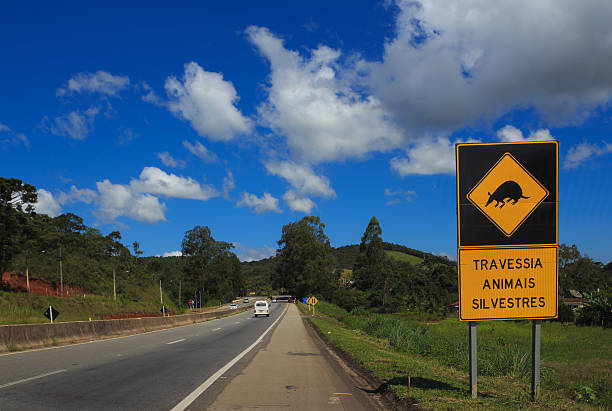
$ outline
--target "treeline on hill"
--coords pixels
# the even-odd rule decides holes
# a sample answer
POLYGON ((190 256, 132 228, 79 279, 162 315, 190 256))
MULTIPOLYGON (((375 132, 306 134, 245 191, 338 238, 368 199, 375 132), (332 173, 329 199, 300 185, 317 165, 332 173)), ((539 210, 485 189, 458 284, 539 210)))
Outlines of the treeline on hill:
POLYGON ((380 225, 375 217, 370 221, 359 246, 348 246, 332 249, 324 232, 325 226, 318 217, 310 216, 284 226, 276 259, 276 269, 270 272, 273 287, 284 290, 299 297, 315 294, 335 303, 348 310, 372 309, 389 312, 404 310, 443 312, 446 305, 457 299, 457 282, 456 263, 447 259, 393 244, 382 242, 380 225), (398 260, 386 255, 385 248, 424 258, 419 264, 398 260), (352 281, 342 281, 342 272, 339 268, 352 269, 352 281))
POLYGON ((225 302, 242 293, 244 286, 240 272, 240 263, 235 254, 230 251, 233 246, 228 243, 214 240, 208 227, 197 226, 186 232, 182 245, 183 257, 139 257, 143 254, 137 241, 132 244, 134 255, 121 242, 121 233, 114 231, 105 236, 98 229, 86 226, 81 217, 70 213, 54 217, 35 213, 31 204, 37 201, 36 188, 17 179, 0 178, 0 273, 11 271, 23 273, 28 269, 31 279, 40 279, 60 288, 59 265, 61 256, 63 284, 77 286, 92 294, 113 297, 113 272, 115 272, 117 299, 136 301, 158 295, 159 280, 163 285, 165 299, 179 303, 179 294, 183 303, 196 295, 196 291, 202 291, 203 305, 225 302))

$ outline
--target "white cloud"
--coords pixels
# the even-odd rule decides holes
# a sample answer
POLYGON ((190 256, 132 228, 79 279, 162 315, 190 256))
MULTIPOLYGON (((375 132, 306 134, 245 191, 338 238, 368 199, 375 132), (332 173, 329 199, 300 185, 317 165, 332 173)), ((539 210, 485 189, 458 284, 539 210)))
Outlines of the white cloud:
POLYGON ((18 145, 23 144, 26 148, 30 148, 30 143, 28 138, 25 134, 21 133, 16 133, 12 131, 9 127, 1 123, 0 124, 0 134, 4 134, 9 136, 4 137, 0 137, 0 145, 5 148, 10 145, 18 145))
POLYGON ((308 197, 313 196, 327 198, 335 198, 336 194, 334 190, 330 185, 329 179, 324 176, 317 176, 309 165, 305 164, 299 164, 289 161, 282 161, 272 160, 265 163, 266 168, 269 173, 283 178, 289 182, 292 188, 285 193, 283 197, 292 211, 300 211, 308 213, 317 205, 308 197))
POLYGON ((511 125, 506 125, 506 126, 498 130, 496 134, 498 139, 503 142, 514 142, 537 141, 550 141, 555 139, 550 133, 549 129, 539 129, 530 133, 527 137, 524 137, 522 131, 511 125))
POLYGON ((407 158, 394 157, 390 161, 391 169, 403 177, 407 175, 416 174, 424 175, 441 174, 451 174, 455 173, 455 143, 453 143, 447 138, 441 137, 436 140, 423 140, 407 150, 406 151, 407 158))
POLYGON ((93 203, 97 200, 98 196, 97 192, 93 190, 89 189, 78 189, 74 184, 71 188, 69 193, 60 193, 59 200, 60 204, 64 204, 68 202, 81 202, 87 204, 93 203))
POLYGON ((245 262, 256 261, 270 257, 276 254, 276 250, 274 247, 268 246, 264 246, 260 248, 254 248, 243 245, 239 243, 236 243, 236 254, 240 260, 245 262))
POLYGON ((362 157, 372 151, 384 151, 397 147, 402 141, 402 133, 391 120, 377 98, 370 95, 363 96, 353 90, 344 75, 352 76, 351 70, 339 64, 340 52, 323 45, 311 51, 309 58, 304 58, 296 52, 285 48, 282 40, 274 35, 266 28, 251 26, 246 31, 248 38, 258 49, 262 56, 269 61, 271 69, 267 101, 258 107, 259 121, 274 131, 277 135, 286 136, 288 146, 294 158, 312 163, 358 157, 362 157))
POLYGON ((227 173, 226 177, 224 177, 222 187, 223 197, 228 200, 230 191, 234 189, 235 188, 235 184, 232 172, 228 170, 227 173))
POLYGON ((185 65, 185 74, 182 82, 171 76, 165 81, 165 88, 169 99, 167 103, 167 108, 178 117, 190 122, 191 126, 202 136, 215 141, 228 141, 240 134, 246 134, 252 130, 252 122, 239 111, 235 106, 239 98, 232 83, 224 80, 222 74, 205 71, 195 61, 185 65))
POLYGON ((403 198, 407 202, 411 202, 416 195, 416 192, 412 190, 405 190, 400 188, 396 190, 391 190, 385 187, 384 194, 388 197, 392 197, 387 201, 386 205, 391 206, 401 203, 403 198))
POLYGON ((612 153, 612 143, 604 142, 600 145, 584 142, 570 148, 564 159, 563 167, 567 169, 573 169, 578 167, 590 158, 612 153))
POLYGON ((287 203, 292 211, 297 211, 302 212, 306 214, 310 214, 312 209, 316 207, 316 204, 309 198, 297 195, 294 190, 288 190, 283 196, 284 201, 287 203))
POLYGON ((104 180, 96 184, 99 193, 97 200, 98 209, 94 211, 94 215, 104 222, 110 222, 115 221, 118 217, 123 216, 145 223, 154 223, 167 220, 164 214, 165 205, 159 202, 158 198, 152 195, 135 192, 130 186, 117 184, 113 184, 108 180, 104 180))
POLYGON ((155 167, 144 167, 138 179, 132 179, 129 184, 113 184, 107 179, 96 183, 97 191, 89 189, 79 189, 72 185, 70 193, 61 193, 60 198, 60 203, 73 202, 93 203, 97 207, 93 214, 104 223, 112 222, 122 216, 145 223, 155 223, 166 220, 165 213, 166 205, 160 202, 158 196, 206 201, 219 195, 213 187, 200 183, 189 177, 183 177, 167 173, 155 167))
POLYGON ((161 98, 157 95, 153 89, 148 83, 144 82, 140 84, 145 93, 146 94, 142 95, 142 100, 149 103, 153 104, 157 106, 161 106, 165 105, 161 98))
POLYGON ((36 213, 41 214, 46 214, 52 217, 56 217, 62 213, 61 206, 57 199, 55 199, 51 193, 44 189, 40 188, 37 190, 38 198, 37 203, 33 204, 34 209, 36 213))
POLYGON ((328 178, 323 176, 317 176, 314 172, 311 167, 305 164, 299 164, 289 161, 277 161, 273 160, 265 163, 266 170, 271 174, 282 177, 287 180, 298 193, 304 195, 311 195, 328 198, 337 196, 335 192, 331 186, 328 178))
POLYGON ((166 151, 167 152, 158 153, 158 157, 165 166, 177 168, 184 168, 185 166, 185 161, 183 160, 178 160, 173 157, 170 153, 166 151))
POLYGON ((262 197, 258 197, 254 194, 247 193, 243 193, 240 201, 236 203, 237 206, 242 207, 246 207, 251 208, 254 212, 259 214, 264 213, 271 211, 279 213, 282 212, 278 204, 279 200, 271 195, 266 191, 262 197))
POLYGON ((216 154, 207 149, 203 144, 198 141, 192 144, 188 141, 183 141, 183 146, 191 153, 202 160, 204 163, 208 163, 217 162, 218 158, 216 154))
POLYGON ((176 250, 176 251, 165 252, 163 253, 163 257, 175 257, 182 256, 182 252, 180 250, 176 250))
POLYGON ((98 93, 113 96, 117 94, 121 90, 129 86, 129 77, 125 76, 113 75, 108 72, 102 71, 98 71, 95 73, 89 73, 85 72, 79 73, 68 80, 67 86, 60 88, 55 92, 57 96, 71 95, 75 93, 98 93))
POLYGON ((206 201, 219 195, 212 186, 202 185, 190 177, 181 177, 174 174, 169 174, 155 167, 145 167, 142 171, 138 179, 131 180, 130 186, 135 192, 156 194, 168 197, 199 200, 206 201))
POLYGON ((54 134, 69 137, 78 140, 83 140, 88 134, 92 132, 94 119, 99 114, 99 107, 92 106, 82 114, 79 110, 70 112, 69 114, 60 116, 54 118, 54 124, 50 126, 50 131, 54 134))
POLYGON ((131 128, 120 128, 119 133, 117 140, 119 145, 124 145, 129 143, 137 136, 131 128))
POLYGON ((359 66, 370 89, 404 126, 418 135, 453 130, 481 119, 493 119, 518 107, 532 107, 553 122, 565 123, 582 120, 587 110, 610 101, 612 94, 612 54, 610 50, 612 43, 612 3, 603 1, 585 3, 568 0, 505 0, 497 1, 481 0, 419 1, 399 0, 394 36, 385 43, 382 62, 360 62, 359 66))

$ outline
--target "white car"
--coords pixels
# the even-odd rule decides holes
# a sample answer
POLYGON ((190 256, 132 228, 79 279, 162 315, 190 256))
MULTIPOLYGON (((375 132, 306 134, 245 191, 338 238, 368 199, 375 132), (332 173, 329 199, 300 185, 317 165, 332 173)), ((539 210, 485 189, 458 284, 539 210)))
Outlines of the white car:
POLYGON ((267 301, 256 301, 254 307, 254 316, 256 317, 260 315, 265 315, 269 318, 269 305, 267 301))
POLYGON ((237 305, 235 304, 230 304, 229 308, 230 310, 237 309, 237 305))

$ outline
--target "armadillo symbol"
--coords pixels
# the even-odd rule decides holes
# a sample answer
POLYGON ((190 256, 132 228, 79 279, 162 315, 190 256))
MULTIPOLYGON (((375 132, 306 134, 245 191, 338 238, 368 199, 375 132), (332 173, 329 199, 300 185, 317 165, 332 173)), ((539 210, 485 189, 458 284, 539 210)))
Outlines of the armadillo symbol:
POLYGON ((508 180, 499 186, 493 193, 489 193, 489 198, 485 206, 488 206, 492 201, 496 201, 495 207, 499 206, 499 204, 501 209, 506 203, 506 199, 511 200, 511 204, 516 204, 520 198, 526 199, 530 197, 523 196, 522 190, 519 184, 512 180, 508 180))

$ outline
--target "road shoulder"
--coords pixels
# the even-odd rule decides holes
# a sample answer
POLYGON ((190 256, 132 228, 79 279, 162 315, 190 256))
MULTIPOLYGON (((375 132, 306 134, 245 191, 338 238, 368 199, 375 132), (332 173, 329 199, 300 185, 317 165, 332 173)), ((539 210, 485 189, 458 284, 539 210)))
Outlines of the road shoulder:
POLYGON ((295 305, 290 305, 288 311, 276 328, 267 346, 261 349, 244 370, 231 381, 207 409, 211 410, 244 409, 280 409, 303 410, 321 409, 360 410, 380 409, 379 405, 371 400, 367 392, 368 388, 362 387, 347 374, 327 353, 327 349, 310 334, 299 310, 295 305))

